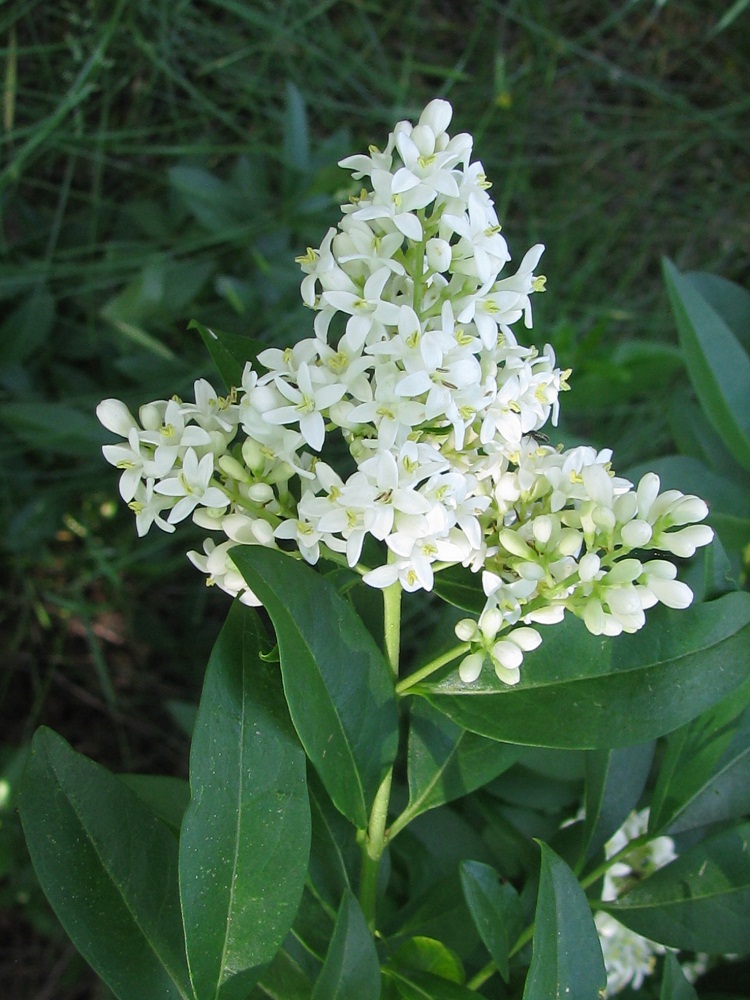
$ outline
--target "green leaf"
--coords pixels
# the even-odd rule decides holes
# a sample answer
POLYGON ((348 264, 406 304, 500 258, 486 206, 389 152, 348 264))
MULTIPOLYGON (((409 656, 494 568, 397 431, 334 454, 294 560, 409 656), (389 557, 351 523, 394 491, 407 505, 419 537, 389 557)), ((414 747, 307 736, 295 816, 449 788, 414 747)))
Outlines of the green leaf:
POLYGON ((390 969, 384 969, 384 975, 395 984, 399 994, 404 1000, 477 1000, 478 993, 463 986, 427 972, 409 971, 390 969))
POLYGON ((482 589, 480 574, 476 574, 461 566, 451 566, 437 573, 434 580, 434 591, 444 600, 455 607, 479 615, 482 611, 486 602, 486 598, 482 589))
POLYGON ((589 751, 586 756, 585 809, 582 838, 582 857, 587 859, 593 857, 619 828, 637 803, 644 788, 648 777, 654 752, 654 742, 612 750, 601 750, 589 751))
POLYGON ((508 688, 488 669, 475 683, 463 684, 455 669, 443 673, 442 678, 418 683, 410 691, 425 696, 436 708, 467 729, 505 742, 548 747, 590 749, 614 747, 645 742, 668 732, 689 721, 738 686, 747 676, 747 642, 750 631, 750 594, 737 592, 680 612, 652 609, 646 627, 636 634, 609 638, 590 635, 581 621, 571 617, 547 630, 541 647, 526 656, 519 685, 508 688))
POLYGON ((475 861, 463 861, 460 868, 462 890, 474 922, 483 941, 505 982, 509 982, 509 957, 511 947, 522 931, 524 916, 520 897, 511 884, 503 880, 491 866, 475 861))
POLYGON ((257 355, 266 348, 266 345, 247 337, 229 333, 213 328, 208 328, 196 320, 192 320, 188 325, 188 329, 194 329, 199 332, 228 390, 241 385, 244 368, 247 362, 251 362, 254 368, 265 371, 257 359, 257 355))
POLYGON ((385 658, 348 601, 339 595, 330 583, 305 564, 283 553, 259 546, 244 546, 234 549, 232 557, 242 575, 268 611, 277 634, 285 693, 294 725, 307 752, 336 807, 360 829, 366 829, 370 808, 381 782, 396 756, 398 725, 393 680, 385 658))
POLYGON ((108 771, 74 751, 54 732, 43 727, 35 734, 20 790, 20 813, 33 864, 45 894, 76 947, 121 1000, 186 1000, 193 997, 188 976, 178 898, 176 839, 135 793, 108 771))
POLYGON ((748 779, 748 766, 750 762, 750 682, 746 682, 730 696, 669 737, 652 799, 649 829, 654 832, 674 834, 705 825, 737 817, 750 812, 750 783, 748 779))
POLYGON ((746 469, 750 469, 750 359, 728 326, 684 275, 666 258, 663 263, 664 274, 690 378, 706 416, 739 463, 746 469))
MULTIPOLYGON (((680 455, 696 459, 718 474, 725 474, 731 479, 736 478, 738 473, 744 478, 745 474, 712 426, 697 401, 687 397, 682 392, 673 394, 668 410, 669 429, 677 450, 680 455)), ((653 468, 653 463, 648 461, 649 470, 653 468)))
POLYGON ((675 948, 719 954, 746 952, 750 941, 750 823, 745 823, 718 833, 693 847, 669 864, 640 882, 615 902, 598 905, 633 930, 650 939, 675 948))
POLYGON ((746 351, 750 352, 750 292, 741 286, 720 276, 705 272, 690 271, 683 274, 709 305, 718 313, 740 342, 746 351))
POLYGON ((183 822, 180 844, 180 887, 189 966, 197 1000, 243 1000, 277 950, 294 920, 305 880, 310 844, 310 814, 306 788, 305 757, 290 723, 277 668, 264 662, 259 655, 266 641, 256 612, 236 601, 216 643, 209 662, 191 748, 190 782, 192 798, 183 822))
POLYGON ((263 973, 261 980, 251 995, 252 1000, 266 996, 272 1000, 309 1000, 312 990, 312 982, 288 952, 282 947, 268 967, 263 973))
POLYGON ((607 978, 597 931, 586 896, 569 867, 544 843, 538 842, 542 852, 540 882, 537 901, 532 959, 523 995, 525 1000, 593 1000, 605 993, 607 978))
POLYGON ((0 368, 23 362, 37 352, 50 336, 55 322, 55 300, 44 285, 40 285, 15 308, 0 325, 0 368))
MULTIPOLYGON (((316 891, 324 902, 335 911, 345 891, 352 889, 346 855, 354 853, 358 864, 361 859, 361 852, 355 840, 355 830, 333 807, 322 789, 319 794, 310 787, 310 800, 312 824, 312 838, 308 876, 316 891)), ((310 782, 314 785, 315 774, 311 771, 310 782)))
POLYGON ((323 967, 313 990, 312 1000, 376 1000, 380 997, 380 967, 375 945, 358 902, 350 892, 346 892, 340 905, 333 934, 323 967))
MULTIPOLYGON (((461 955, 469 955, 481 943, 462 894, 458 871, 458 861, 451 864, 452 873, 443 879, 436 874, 431 874, 439 864, 420 841, 414 838, 413 848, 428 869, 425 874, 426 889, 422 892, 412 893, 405 907, 390 918, 384 930, 390 935, 424 936, 438 939, 461 955)), ((394 846, 394 852, 398 851, 403 864, 403 849, 411 840, 412 827, 394 846)))
POLYGON ((698 1000, 698 995, 686 978, 674 953, 668 952, 665 956, 664 960, 662 981, 659 1000, 698 1000))
POLYGON ((408 769, 409 801, 407 807, 397 821, 399 828, 419 814, 465 795, 482 786, 510 767, 517 759, 520 752, 519 748, 482 737, 467 731, 434 709, 427 703, 416 701, 411 706, 408 749, 408 769))
POLYGON ((445 980, 461 984, 465 982, 465 972, 461 961, 457 954, 441 942, 433 938, 418 936, 411 938, 401 945, 389 960, 388 964, 389 968, 411 972, 426 972, 445 980))
POLYGON ((183 816, 190 800, 189 783, 184 779, 173 777, 142 774, 123 774, 118 777, 149 806, 152 812, 177 834, 179 834, 183 816))

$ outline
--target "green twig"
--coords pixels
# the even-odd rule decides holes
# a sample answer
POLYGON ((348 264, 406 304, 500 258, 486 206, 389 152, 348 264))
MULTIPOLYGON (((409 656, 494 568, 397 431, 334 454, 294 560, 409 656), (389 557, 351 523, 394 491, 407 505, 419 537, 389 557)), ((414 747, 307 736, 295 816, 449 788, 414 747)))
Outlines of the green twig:
POLYGON ((471 647, 470 642, 463 642, 437 657, 405 678, 396 685, 396 693, 400 695, 407 693, 410 688, 445 665, 468 651, 471 647))

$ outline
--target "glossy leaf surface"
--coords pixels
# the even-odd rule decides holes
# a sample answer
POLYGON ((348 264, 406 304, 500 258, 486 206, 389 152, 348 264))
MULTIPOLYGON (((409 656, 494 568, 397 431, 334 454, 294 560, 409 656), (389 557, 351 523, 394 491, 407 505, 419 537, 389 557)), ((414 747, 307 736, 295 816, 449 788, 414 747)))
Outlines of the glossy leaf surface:
POLYGON ((486 600, 481 583, 481 574, 472 572, 468 569, 461 566, 451 566, 435 575, 434 584, 434 591, 447 602, 463 610, 479 615, 483 610, 486 600))
POLYGON ((596 854, 623 823, 637 803, 647 781, 654 751, 654 743, 648 743, 612 750, 589 751, 586 758, 585 807, 582 837, 582 853, 586 859, 596 854))
POLYGON ((19 806, 27 842, 40 883, 66 931, 81 953, 120 1000, 186 1000, 193 997, 186 963, 177 882, 177 841, 171 832, 125 784, 103 768, 72 750, 63 738, 44 727, 36 733, 21 785, 19 806))
POLYGON ((750 684, 746 683, 726 699, 670 736, 654 792, 649 825, 651 830, 672 834, 743 815, 750 810, 750 782, 748 778, 750 767, 750 684))
POLYGON ((514 887, 508 882, 502 881, 495 870, 491 866, 475 861, 464 861, 459 868, 463 893, 478 932, 504 980, 509 982, 509 951, 523 929, 523 911, 521 901, 514 887))
POLYGON ((662 980, 659 1000, 698 1000, 698 995, 687 979, 674 953, 668 952, 665 956, 664 960, 662 980))
POLYGON ((540 843, 542 854, 539 891, 537 901, 532 959, 523 995, 525 1000, 594 1000, 605 987, 607 978, 597 931, 586 896, 569 867, 547 845, 540 843))
POLYGON ((617 901, 602 906, 618 920, 638 933, 672 947, 718 954, 747 951, 750 940, 750 822, 719 833, 695 846, 666 866, 639 883, 617 901))
POLYGON ((414 972, 426 972, 442 979, 461 984, 465 982, 465 971, 458 955, 441 942, 433 938, 416 936, 405 942, 389 960, 389 967, 414 972))
POLYGON ((396 755, 398 733, 394 685, 386 660, 352 606, 327 581, 308 566, 280 552, 258 546, 240 546, 231 554, 241 573, 267 609, 277 633, 285 693, 294 725, 307 753, 337 808, 360 829, 365 829, 371 805, 381 781, 396 755))
POLYGON ((426 972, 394 970, 389 970, 387 978, 394 982, 399 996, 406 1000, 476 1000, 477 993, 461 985, 426 972))
POLYGON ((312 836, 308 877, 316 892, 327 906, 335 911, 345 891, 351 890, 350 871, 358 871, 361 860, 361 851, 356 842, 354 829, 332 805, 324 791, 315 787, 314 774, 311 770, 309 788, 312 825, 312 836))
POLYGON ((369 931, 362 911, 355 897, 348 891, 344 896, 337 917, 333 934, 323 967, 312 994, 312 1000, 350 1000, 355 997, 359 1000, 378 1000, 380 993, 380 970, 378 956, 372 936, 369 931))
POLYGON ((306 786, 305 757, 289 718, 277 665, 264 662, 259 654, 267 644, 257 613, 235 601, 210 658, 192 741, 190 775, 192 799, 184 818, 180 843, 180 888, 190 970, 197 1000, 244 1000, 265 965, 271 961, 294 920, 304 884, 310 847, 310 813, 306 786))
POLYGON ((664 260, 664 274, 689 374, 706 416, 738 462, 746 469, 750 469, 750 358, 725 322, 700 293, 692 282, 679 272, 670 261, 664 260))
POLYGON ((464 729, 425 702, 414 701, 411 708, 408 749, 409 804, 399 821, 413 818, 421 813, 458 798, 484 785, 513 764, 519 756, 519 748, 479 736, 464 729))
MULTIPOLYGON (((207 327, 193 319, 188 325, 188 329, 196 329, 201 336, 227 388, 238 387, 242 384, 242 376, 246 362, 251 362, 254 369, 259 367, 257 356, 259 352, 266 349, 266 345, 247 337, 207 327)), ((265 371, 261 365, 260 370, 265 371)))
POLYGON ((261 998, 270 998, 270 1000, 309 1000, 312 990, 312 983, 305 973, 286 950, 281 948, 270 965, 263 973, 260 981, 250 996, 254 1000, 261 998))
POLYGON ((680 612, 652 609, 647 626, 638 633, 610 639, 591 635, 580 620, 570 617, 545 631, 543 644, 525 658, 519 685, 507 687, 487 668, 473 684, 462 683, 455 669, 444 671, 440 679, 421 682, 410 690, 427 698, 434 706, 465 728, 501 741, 547 747, 590 749, 617 747, 647 741, 675 729, 704 711, 738 686, 747 676, 747 644, 750 633, 750 594, 736 592, 680 612))
POLYGON ((147 804, 153 813, 178 835, 180 830, 183 816, 190 799, 189 783, 184 779, 166 776, 132 773, 117 776, 147 804))

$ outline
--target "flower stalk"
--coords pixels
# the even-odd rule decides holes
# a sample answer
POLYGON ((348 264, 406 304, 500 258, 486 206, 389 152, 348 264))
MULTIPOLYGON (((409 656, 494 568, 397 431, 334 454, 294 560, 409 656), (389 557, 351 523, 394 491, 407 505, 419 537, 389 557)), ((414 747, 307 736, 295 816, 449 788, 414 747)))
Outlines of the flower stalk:
MULTIPOLYGON (((362 840, 362 862, 360 878, 360 904, 369 927, 374 932, 376 925, 377 884, 380 864, 388 839, 386 831, 393 772, 392 766, 385 776, 375 797, 366 833, 362 840)), ((401 586, 398 581, 384 590, 384 641, 387 657, 394 679, 398 677, 400 653, 401 609, 401 586)))

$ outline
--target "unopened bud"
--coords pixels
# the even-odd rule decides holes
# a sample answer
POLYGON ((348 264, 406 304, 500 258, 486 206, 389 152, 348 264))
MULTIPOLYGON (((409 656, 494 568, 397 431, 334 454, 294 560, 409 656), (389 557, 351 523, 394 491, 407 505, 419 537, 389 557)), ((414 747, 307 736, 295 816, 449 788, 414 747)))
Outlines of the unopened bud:
POLYGON ((253 472, 257 474, 263 470, 265 463, 265 458, 263 454, 259 443, 249 438, 243 442, 242 449, 242 453, 243 459, 249 469, 253 472))
POLYGON ((219 468, 229 477, 240 482, 249 482, 250 478, 246 468, 241 465, 235 458, 227 454, 220 456, 218 462, 219 468))
POLYGON ((439 273, 443 273, 449 269, 452 258, 452 253, 450 244, 445 240, 437 238, 431 238, 426 245, 426 253, 428 264, 431 270, 439 273))

